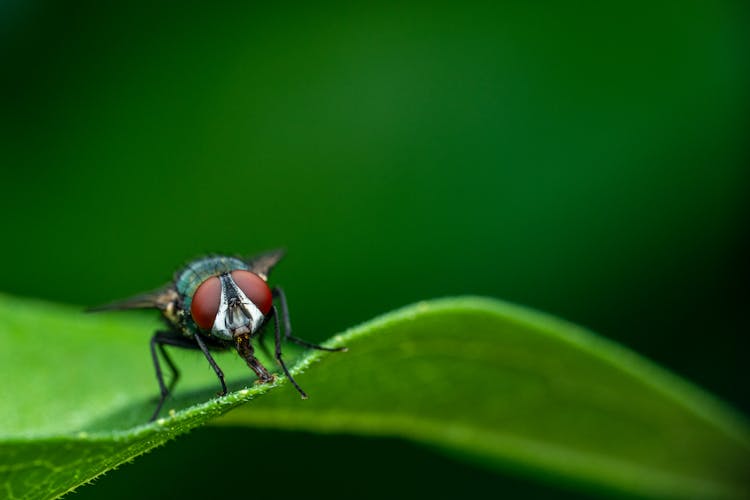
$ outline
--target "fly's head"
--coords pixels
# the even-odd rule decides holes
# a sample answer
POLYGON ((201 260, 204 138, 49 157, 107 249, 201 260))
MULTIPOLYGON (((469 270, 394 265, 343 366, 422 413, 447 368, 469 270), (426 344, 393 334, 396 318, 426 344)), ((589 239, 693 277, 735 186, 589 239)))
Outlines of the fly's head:
POLYGON ((240 337, 254 334, 263 324, 272 306, 272 294, 267 282, 260 276, 247 270, 235 270, 210 277, 200 284, 193 295, 190 307, 191 316, 197 325, 202 329, 210 332, 212 336, 225 340, 235 340, 240 337))

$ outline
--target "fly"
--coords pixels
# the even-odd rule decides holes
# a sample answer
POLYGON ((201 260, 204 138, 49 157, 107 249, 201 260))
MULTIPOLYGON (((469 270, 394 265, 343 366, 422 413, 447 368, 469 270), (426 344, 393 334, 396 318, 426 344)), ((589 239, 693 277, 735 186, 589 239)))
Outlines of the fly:
POLYGON ((291 383, 304 400, 308 397, 291 375, 282 357, 282 339, 280 321, 283 322, 284 338, 307 348, 329 351, 345 351, 346 347, 330 348, 308 342, 292 335, 292 331, 286 297, 281 287, 268 285, 268 274, 284 255, 283 250, 275 250, 247 259, 218 255, 196 259, 174 274, 173 281, 160 289, 89 310, 96 311, 153 308, 160 310, 167 325, 166 329, 155 332, 150 342, 150 349, 161 397, 150 421, 156 419, 179 376, 179 372, 164 346, 201 350, 221 383, 221 396, 226 395, 227 389, 223 373, 210 352, 234 349, 258 377, 257 383, 272 382, 275 378, 255 356, 252 341, 256 339, 261 342, 265 327, 273 320, 276 360, 291 383), (168 388, 165 383, 159 354, 172 372, 172 381, 168 388))

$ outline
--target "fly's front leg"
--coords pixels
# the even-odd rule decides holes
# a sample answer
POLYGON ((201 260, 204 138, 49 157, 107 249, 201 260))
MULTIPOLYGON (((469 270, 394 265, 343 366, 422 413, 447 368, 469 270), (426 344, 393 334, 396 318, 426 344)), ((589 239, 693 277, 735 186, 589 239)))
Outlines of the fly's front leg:
POLYGON ((266 325, 264 324, 257 335, 257 344, 262 352, 266 358, 270 360, 272 356, 266 344, 265 336, 266 330, 266 325))
POLYGON ((218 395, 223 396, 227 394, 227 387, 225 381, 223 372, 214 359, 211 355, 206 345, 199 335, 195 334, 193 338, 194 338, 195 342, 203 353, 212 368, 217 376, 220 382, 222 389, 221 393, 218 395))
POLYGON ((300 387, 292 376, 282 358, 281 342, 281 338, 279 325, 278 312, 276 306, 272 306, 271 313, 273 317, 274 321, 275 355, 276 359, 282 368, 287 377, 303 399, 307 399, 308 397, 306 393, 300 387))
MULTIPOLYGON (((281 311, 282 318, 284 325, 284 337, 289 340, 297 344, 305 347, 314 349, 334 352, 339 351, 347 351, 346 347, 331 348, 308 342, 292 335, 292 331, 287 302, 285 294, 281 288, 277 286, 272 288, 272 296, 279 299, 279 303, 281 311)), ((279 316, 274 306, 273 311, 275 316, 279 316)), ((278 318, 276 322, 278 330, 278 318)))

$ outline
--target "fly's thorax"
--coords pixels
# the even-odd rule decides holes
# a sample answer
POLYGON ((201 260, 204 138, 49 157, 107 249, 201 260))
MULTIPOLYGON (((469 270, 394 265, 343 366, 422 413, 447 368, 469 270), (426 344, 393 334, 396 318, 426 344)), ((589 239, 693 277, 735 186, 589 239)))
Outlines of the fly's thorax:
POLYGON ((180 325, 182 313, 182 311, 179 307, 176 299, 175 301, 169 302, 162 311, 163 316, 167 319, 167 321, 176 326, 180 325))
POLYGON ((199 286, 211 277, 218 276, 223 273, 229 273, 236 270, 249 270, 248 264, 241 260, 236 258, 225 256, 209 256, 193 261, 175 274, 174 286, 180 296, 182 309, 189 313, 194 295, 199 286))

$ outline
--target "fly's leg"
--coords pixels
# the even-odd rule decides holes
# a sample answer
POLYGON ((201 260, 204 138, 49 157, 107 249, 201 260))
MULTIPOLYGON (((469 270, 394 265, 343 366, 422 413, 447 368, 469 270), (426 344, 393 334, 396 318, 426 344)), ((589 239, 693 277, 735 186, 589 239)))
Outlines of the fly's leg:
POLYGON ((199 335, 194 335, 195 342, 196 342, 199 348, 203 353, 219 380, 222 388, 222 390, 219 396, 223 396, 227 394, 227 387, 225 381, 223 372, 214 359, 211 355, 207 347, 204 342, 199 335))
POLYGON ((159 341, 159 334, 162 332, 157 332, 152 338, 150 342, 150 348, 153 362, 160 391, 160 399, 154 412, 149 421, 154 421, 159 413, 169 393, 169 391, 164 382, 164 379, 159 360, 157 352, 157 344, 161 350, 162 345, 159 341))
POLYGON ((274 322, 275 346, 275 357, 289 380, 293 385, 303 399, 307 399, 308 397, 306 393, 300 387, 292 376, 282 358, 281 341, 278 313, 276 306, 273 306, 271 312, 273 316, 274 322))
POLYGON ((164 347, 164 344, 159 343, 157 345, 162 357, 167 364, 172 374, 172 378, 167 388, 169 393, 171 393, 180 377, 180 373, 178 369, 171 358, 168 354, 164 347))
MULTIPOLYGON (((297 344, 305 347, 319 350, 335 352, 338 351, 347 351, 346 347, 331 348, 308 342, 292 335, 292 331, 286 297, 282 288, 276 286, 272 288, 272 296, 278 298, 282 317, 284 324, 285 338, 297 344)), ((274 306, 274 315, 279 316, 274 306)), ((278 318, 276 321, 278 331, 278 318)))
POLYGON ((164 348, 165 345, 168 345, 185 348, 196 348, 189 338, 175 336, 172 332, 164 331, 157 331, 152 338, 150 342, 150 348, 156 376, 159 385, 160 393, 160 399, 150 421, 154 421, 158 415, 165 401, 179 378, 179 372, 164 348), (165 383, 158 354, 157 349, 160 351, 169 368, 172 372, 173 376, 172 380, 168 387, 165 383))
POLYGON ((266 322, 263 326, 259 332, 257 338, 257 344, 260 348, 266 358, 271 359, 272 356, 265 342, 266 322))

